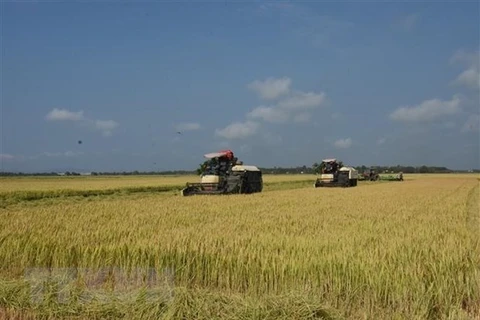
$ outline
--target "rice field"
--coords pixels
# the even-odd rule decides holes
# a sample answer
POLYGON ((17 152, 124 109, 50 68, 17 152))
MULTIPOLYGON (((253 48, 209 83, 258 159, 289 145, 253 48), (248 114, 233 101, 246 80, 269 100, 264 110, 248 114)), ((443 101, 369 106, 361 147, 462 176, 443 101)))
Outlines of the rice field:
POLYGON ((313 188, 314 175, 265 175, 264 193, 248 195, 180 197, 179 190, 187 181, 196 181, 199 177, 103 177, 0 178, 0 317, 16 319, 480 319, 480 242, 479 175, 404 175, 404 182, 360 182, 356 188, 313 188))

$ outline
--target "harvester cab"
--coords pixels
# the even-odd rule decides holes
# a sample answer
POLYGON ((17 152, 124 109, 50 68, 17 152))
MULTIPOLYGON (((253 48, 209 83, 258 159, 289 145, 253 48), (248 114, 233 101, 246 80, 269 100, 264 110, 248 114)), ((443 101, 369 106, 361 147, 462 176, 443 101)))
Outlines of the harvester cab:
POLYGON ((319 166, 320 170, 320 177, 315 180, 314 186, 315 188, 322 187, 350 187, 357 186, 358 176, 357 170, 352 167, 343 166, 342 162, 339 162, 335 159, 324 159, 319 166))
POLYGON ((221 194, 250 193, 261 192, 263 188, 263 182, 261 170, 255 166, 245 165, 235 157, 231 150, 221 150, 221 151, 204 155, 208 160, 204 162, 201 168, 201 174, 200 183, 187 183, 185 188, 181 192, 183 196, 199 194, 221 194))

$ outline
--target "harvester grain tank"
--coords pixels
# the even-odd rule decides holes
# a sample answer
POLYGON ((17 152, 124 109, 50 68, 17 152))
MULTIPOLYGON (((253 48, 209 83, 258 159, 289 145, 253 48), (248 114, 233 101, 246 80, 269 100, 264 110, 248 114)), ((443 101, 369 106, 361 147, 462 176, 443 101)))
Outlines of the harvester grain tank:
POLYGON ((263 188, 263 183, 262 172, 258 167, 251 165, 245 165, 235 157, 231 150, 223 150, 213 153, 205 154, 204 157, 208 159, 201 168, 201 177, 199 183, 187 183, 185 188, 181 192, 182 196, 199 195, 230 194, 247 194, 261 192, 263 188))
POLYGON ((340 162, 335 159, 323 159, 320 165, 320 177, 315 180, 314 186, 315 188, 322 187, 352 187, 357 186, 358 176, 358 171, 352 167, 345 166, 340 162))

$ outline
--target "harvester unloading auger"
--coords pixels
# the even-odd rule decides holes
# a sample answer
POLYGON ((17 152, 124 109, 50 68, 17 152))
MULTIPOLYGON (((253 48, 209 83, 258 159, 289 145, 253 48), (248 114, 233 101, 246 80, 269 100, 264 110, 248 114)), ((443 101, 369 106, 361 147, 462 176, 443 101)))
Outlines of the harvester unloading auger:
POLYGON ((358 171, 352 167, 343 166, 343 162, 339 162, 335 159, 324 159, 319 166, 315 166, 315 170, 320 172, 320 177, 315 180, 314 186, 315 188, 322 187, 352 187, 357 186, 358 176, 358 171))
POLYGON ((204 157, 208 159, 201 167, 201 178, 199 183, 191 183, 187 182, 186 186, 181 192, 182 196, 199 195, 228 194, 244 194, 261 192, 263 188, 263 180, 261 170, 255 166, 245 165, 235 157, 231 150, 221 150, 220 152, 205 154, 204 157))

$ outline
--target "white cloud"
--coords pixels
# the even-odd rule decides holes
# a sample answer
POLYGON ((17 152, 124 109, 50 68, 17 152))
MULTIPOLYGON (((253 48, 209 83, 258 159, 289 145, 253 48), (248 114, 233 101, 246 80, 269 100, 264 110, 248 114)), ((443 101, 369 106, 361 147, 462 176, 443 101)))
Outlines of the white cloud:
POLYGON ((432 121, 436 119, 441 117, 455 114, 461 111, 460 107, 461 101, 459 96, 455 96, 449 101, 443 101, 439 99, 432 99, 424 101, 418 105, 414 106, 408 106, 400 107, 390 114, 390 119, 395 121, 406 122, 425 122, 432 121))
POLYGON ((37 158, 42 156, 47 157, 73 157, 85 154, 83 152, 67 151, 63 152, 44 152, 36 156, 31 157, 33 158, 37 158))
POLYGON ((334 142, 334 146, 337 148, 344 149, 351 147, 352 143, 352 142, 351 138, 348 138, 344 139, 339 139, 334 142))
POLYGON ((175 127, 177 131, 190 131, 199 130, 201 127, 199 123, 181 123, 175 126, 175 127))
POLYGON ((84 154, 83 152, 67 151, 63 153, 63 156, 68 157, 72 157, 79 156, 84 154))
POLYGON ((59 109, 55 108, 49 112, 46 116, 46 119, 52 121, 79 121, 84 120, 83 111, 75 112, 69 111, 65 109, 59 109))
POLYGON ((282 95, 287 94, 290 90, 289 88, 291 84, 291 79, 287 77, 277 78, 270 77, 263 81, 256 80, 247 85, 248 88, 258 93, 262 99, 275 99, 282 95))
POLYGON ((302 92, 298 91, 278 102, 276 105, 267 107, 263 106, 258 107, 247 114, 247 117, 253 119, 260 119, 266 122, 277 123, 282 123, 286 122, 290 119, 297 123, 306 122, 310 120, 310 114, 304 111, 320 107, 326 100, 326 93, 302 92))
POLYGON ((452 83, 452 85, 462 85, 469 88, 476 89, 480 89, 480 51, 474 52, 467 52, 462 49, 456 52, 450 59, 450 63, 462 63, 468 68, 460 73, 452 83))
POLYGON ((480 51, 472 52, 467 52, 467 51, 463 49, 458 49, 453 55, 450 59, 450 63, 453 63, 462 62, 468 65, 477 64, 479 63, 480 53, 480 51))
POLYGON ((45 152, 41 153, 41 154, 37 156, 32 156, 35 157, 41 156, 52 157, 57 157, 62 155, 64 153, 58 152, 53 153, 51 152, 45 152))
POLYGON ((102 132, 104 136, 110 136, 113 130, 119 126, 117 122, 113 120, 107 120, 89 119, 83 116, 83 111, 75 112, 70 111, 65 109, 59 109, 55 108, 46 115, 46 119, 50 121, 75 121, 87 126, 93 129, 98 130, 102 132))
POLYGON ((479 69, 475 67, 472 67, 464 71, 454 80, 453 84, 463 85, 470 88, 480 88, 480 74, 479 69))
POLYGON ((480 115, 476 114, 473 114, 472 116, 471 114, 463 126, 461 131, 465 133, 466 132, 471 132, 480 131, 480 115))
POLYGON ((278 123, 282 123, 287 121, 289 117, 287 113, 284 111, 277 108, 260 106, 247 114, 247 117, 255 119, 261 119, 267 122, 278 123))
POLYGON ((291 83, 290 78, 283 78, 283 82, 277 79, 269 78, 269 80, 263 82, 259 81, 253 82, 249 86, 260 92, 262 97, 271 99, 280 95, 285 95, 285 98, 269 106, 259 106, 246 114, 247 122, 236 122, 231 124, 223 129, 216 129, 216 135, 230 139, 251 136, 257 133, 261 123, 260 121, 280 124, 291 120, 295 123, 309 122, 311 115, 310 111, 323 105, 326 101, 326 95, 323 91, 322 93, 295 91, 291 92, 289 88, 291 83))
POLYGON ((326 94, 322 92, 323 93, 306 92, 308 93, 300 92, 296 92, 295 94, 283 101, 279 102, 278 106, 281 108, 290 109, 307 109, 317 107, 321 105, 326 99, 326 94))
POLYGON ((382 145, 388 140, 384 137, 380 138, 377 140, 377 145, 382 145))
POLYGON ((0 160, 12 160, 16 157, 10 154, 0 154, 0 160))
POLYGON ((113 130, 119 126, 120 125, 116 122, 112 120, 95 120, 94 124, 96 129, 101 130, 104 136, 109 136, 111 135, 113 130))
POLYGON ((222 129, 217 129, 215 132, 217 136, 229 139, 241 139, 249 137, 255 134, 259 128, 259 124, 255 122, 251 121, 247 121, 245 122, 237 122, 233 123, 222 129))

